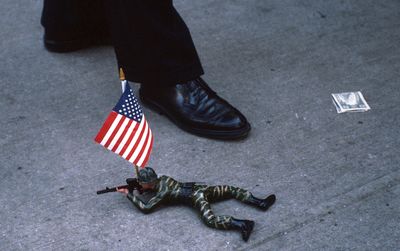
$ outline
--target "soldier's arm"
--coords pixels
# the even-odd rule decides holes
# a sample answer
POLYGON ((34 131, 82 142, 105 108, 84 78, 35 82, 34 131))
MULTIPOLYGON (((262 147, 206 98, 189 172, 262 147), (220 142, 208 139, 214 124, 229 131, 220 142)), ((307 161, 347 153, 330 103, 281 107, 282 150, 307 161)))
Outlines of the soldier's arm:
POLYGON ((149 213, 158 205, 159 205, 166 196, 168 193, 168 191, 164 190, 166 191, 161 191, 157 193, 157 195, 150 199, 147 203, 143 202, 140 198, 131 193, 129 193, 127 194, 127 198, 141 211, 144 213, 149 213))

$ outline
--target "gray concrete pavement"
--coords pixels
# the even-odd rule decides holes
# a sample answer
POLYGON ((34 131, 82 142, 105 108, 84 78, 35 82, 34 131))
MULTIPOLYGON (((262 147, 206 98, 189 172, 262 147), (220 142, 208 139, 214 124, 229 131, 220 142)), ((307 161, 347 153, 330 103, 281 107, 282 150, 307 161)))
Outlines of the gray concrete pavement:
POLYGON ((165 207, 153 214, 143 215, 120 194, 95 195, 95 191, 107 185, 120 184, 134 172, 128 163, 93 142, 93 138, 120 94, 115 57, 111 47, 99 47, 68 54, 52 54, 43 49, 41 37, 43 31, 39 23, 42 1, 3 0, 0 12, 0 147, 0 250, 398 250, 400 245, 400 173, 399 169, 400 81, 400 2, 395 0, 265 1, 176 0, 176 6, 189 25, 207 74, 205 78, 212 87, 246 114, 253 127, 251 135, 245 140, 237 142, 223 142, 199 138, 182 132, 165 118, 149 110, 144 109, 155 136, 154 152, 149 164, 161 174, 171 175, 182 181, 204 181, 211 184, 230 184, 247 188, 260 197, 275 192, 279 200, 273 208, 265 213, 233 201, 215 204, 217 214, 231 214, 239 218, 247 218, 256 220, 255 230, 248 243, 243 242, 238 233, 209 229, 198 219, 196 212, 184 207, 165 207), (368 113, 337 114, 330 98, 330 93, 361 90, 372 108, 368 113))

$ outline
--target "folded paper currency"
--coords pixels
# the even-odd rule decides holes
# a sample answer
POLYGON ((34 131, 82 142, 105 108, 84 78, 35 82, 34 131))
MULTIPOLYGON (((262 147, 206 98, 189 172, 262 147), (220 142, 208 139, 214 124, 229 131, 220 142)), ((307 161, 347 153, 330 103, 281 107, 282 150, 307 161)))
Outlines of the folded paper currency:
POLYGON ((356 92, 336 93, 332 94, 333 100, 334 103, 338 113, 351 112, 363 112, 367 111, 371 109, 369 105, 367 103, 361 92, 356 92))

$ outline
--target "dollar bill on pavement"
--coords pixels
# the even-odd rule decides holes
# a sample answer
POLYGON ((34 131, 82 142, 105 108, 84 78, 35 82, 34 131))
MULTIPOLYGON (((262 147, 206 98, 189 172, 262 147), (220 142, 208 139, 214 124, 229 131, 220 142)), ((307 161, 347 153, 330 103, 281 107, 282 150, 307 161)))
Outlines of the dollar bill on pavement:
POLYGON ((334 103, 338 113, 351 112, 363 112, 367 111, 371 109, 364 97, 360 91, 356 92, 336 93, 332 94, 333 102, 334 103))

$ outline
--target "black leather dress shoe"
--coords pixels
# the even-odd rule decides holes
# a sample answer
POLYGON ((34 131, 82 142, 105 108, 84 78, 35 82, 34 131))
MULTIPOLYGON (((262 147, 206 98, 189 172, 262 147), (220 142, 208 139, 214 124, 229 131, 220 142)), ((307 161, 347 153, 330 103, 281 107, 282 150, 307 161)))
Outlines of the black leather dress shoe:
POLYGON ((42 13, 41 22, 45 30, 44 35, 44 44, 46 49, 53 52, 69 52, 85 48, 90 46, 97 45, 111 44, 107 26, 107 23, 102 2, 82 0, 44 0, 44 5, 42 13))
POLYGON ((159 113, 164 114, 174 123, 183 130, 200 136, 218 139, 229 140, 243 138, 248 135, 251 127, 244 116, 236 109, 226 101, 218 96, 200 77, 198 79, 179 84, 154 88, 154 86, 143 84, 140 89, 140 97, 143 103, 159 113))

